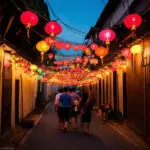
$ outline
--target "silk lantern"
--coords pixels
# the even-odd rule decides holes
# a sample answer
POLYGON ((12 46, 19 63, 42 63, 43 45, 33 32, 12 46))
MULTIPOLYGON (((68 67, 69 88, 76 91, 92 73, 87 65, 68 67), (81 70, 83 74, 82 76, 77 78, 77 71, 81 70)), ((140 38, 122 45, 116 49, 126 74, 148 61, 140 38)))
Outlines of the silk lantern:
POLYGON ((50 47, 49 47, 45 41, 41 41, 36 44, 36 48, 40 53, 41 51, 41 58, 43 62, 44 57, 44 53, 48 51, 50 47))
POLYGON ((36 71, 38 68, 36 65, 32 64, 30 67, 31 71, 36 71))
POLYGON ((51 53, 49 54, 48 55, 49 59, 51 59, 55 56, 51 53))
POLYGON ((106 29, 102 30, 99 34, 99 39, 104 42, 106 43, 107 49, 109 49, 109 45, 111 41, 113 41, 116 37, 116 35, 114 31, 110 29, 106 29))
POLYGON ((64 44, 64 49, 69 50, 71 49, 72 45, 72 44, 67 42, 67 43, 64 44))
POLYGON ((55 36, 60 34, 62 31, 62 27, 55 21, 49 21, 45 26, 44 28, 45 32, 51 36, 55 36))
POLYGON ((22 13, 20 17, 20 19, 23 25, 24 24, 26 26, 27 32, 27 36, 29 39, 30 35, 30 28, 34 26, 38 23, 38 16, 34 13, 30 11, 26 11, 22 13))
POLYGON ((98 47, 98 45, 94 43, 93 42, 90 46, 91 50, 93 50, 93 51, 97 49, 98 47))
POLYGON ((88 47, 84 44, 83 44, 81 45, 80 45, 79 49, 81 49, 82 51, 86 51, 84 50, 88 47))
POLYGON ((85 54, 89 56, 90 54, 91 56, 91 52, 90 48, 87 47, 85 50, 85 54))
POLYGON ((48 44, 46 45, 53 46, 54 46, 55 40, 53 37, 47 37, 45 40, 45 42, 48 44))
POLYGON ((140 15, 136 14, 131 14, 127 16, 124 20, 124 25, 128 28, 132 30, 136 30, 136 28, 140 26, 142 22, 142 19, 140 15))
POLYGON ((131 59, 132 58, 132 54, 130 50, 130 48, 124 48, 121 52, 123 56, 127 59, 131 59))
POLYGON ((131 52, 134 54, 139 54, 140 53, 142 49, 140 45, 135 45, 131 47, 131 52))
POLYGON ((60 50, 62 49, 64 45, 63 46, 63 42, 59 41, 55 41, 55 47, 60 50))
POLYGON ((76 51, 79 50, 79 47, 76 43, 74 46, 74 50, 76 51))
POLYGON ((108 49, 104 48, 106 47, 100 46, 95 50, 95 54, 100 57, 101 61, 102 65, 103 63, 103 59, 108 53, 108 49))

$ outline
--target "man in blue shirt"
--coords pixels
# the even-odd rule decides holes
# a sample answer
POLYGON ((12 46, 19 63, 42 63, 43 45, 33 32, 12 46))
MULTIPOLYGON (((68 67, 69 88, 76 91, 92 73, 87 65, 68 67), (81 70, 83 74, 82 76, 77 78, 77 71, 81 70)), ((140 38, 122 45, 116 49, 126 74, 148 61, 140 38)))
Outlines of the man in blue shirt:
POLYGON ((67 129, 68 123, 70 116, 71 101, 71 97, 68 93, 67 95, 67 89, 65 86, 63 91, 65 92, 61 95, 60 96, 59 100, 60 106, 60 120, 63 125, 63 127, 62 131, 65 132, 67 129))

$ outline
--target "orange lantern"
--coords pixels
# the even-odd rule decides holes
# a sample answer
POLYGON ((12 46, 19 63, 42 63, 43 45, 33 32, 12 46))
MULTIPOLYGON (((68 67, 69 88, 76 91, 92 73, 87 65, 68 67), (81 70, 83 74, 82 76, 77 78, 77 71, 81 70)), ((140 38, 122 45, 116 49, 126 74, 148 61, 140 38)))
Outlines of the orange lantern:
POLYGON ((103 59, 108 53, 108 49, 104 48, 106 47, 100 46, 95 50, 95 54, 100 57, 101 61, 102 65, 103 63, 103 59))
POLYGON ((36 44, 36 49, 41 52, 41 57, 43 62, 44 57, 44 53, 48 51, 50 47, 49 47, 45 41, 41 41, 36 44))
POLYGON ((87 47, 85 50, 85 54, 87 55, 91 55, 91 51, 90 48, 87 47))

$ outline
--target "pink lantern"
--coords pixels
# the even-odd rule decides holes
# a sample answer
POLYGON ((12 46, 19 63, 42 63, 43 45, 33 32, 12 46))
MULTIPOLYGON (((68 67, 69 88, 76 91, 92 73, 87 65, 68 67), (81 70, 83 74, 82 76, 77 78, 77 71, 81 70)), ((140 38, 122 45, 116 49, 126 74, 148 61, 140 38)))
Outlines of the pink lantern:
POLYGON ((98 45, 94 43, 90 45, 91 50, 93 50, 93 51, 97 49, 98 47, 98 45))
POLYGON ((99 39, 104 42, 106 43, 107 47, 108 48, 111 41, 113 41, 116 37, 116 35, 114 31, 110 29, 106 29, 102 30, 99 34, 99 39))
POLYGON ((59 41, 55 41, 55 45, 57 49, 61 50, 62 49, 64 45, 63 46, 63 42, 59 41))
POLYGON ((49 54, 48 55, 49 59, 51 59, 55 56, 51 53, 49 54))

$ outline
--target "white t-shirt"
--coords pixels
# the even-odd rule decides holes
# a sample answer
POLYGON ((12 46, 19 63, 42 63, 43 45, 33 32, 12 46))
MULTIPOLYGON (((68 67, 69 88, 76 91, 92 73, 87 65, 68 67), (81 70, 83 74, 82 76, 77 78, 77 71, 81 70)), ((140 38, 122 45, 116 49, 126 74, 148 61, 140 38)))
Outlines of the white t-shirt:
POLYGON ((58 93, 55 98, 55 105, 58 104, 59 104, 59 100, 60 96, 62 93, 58 93))

